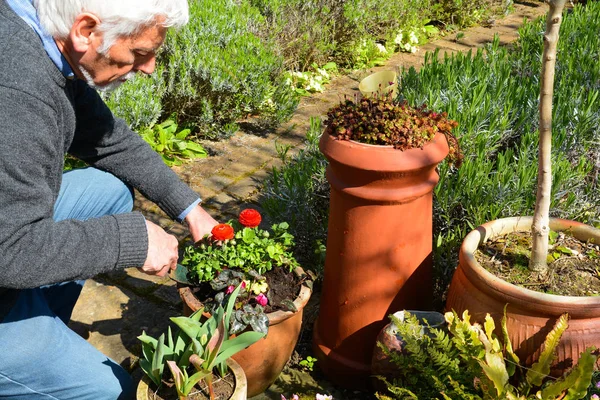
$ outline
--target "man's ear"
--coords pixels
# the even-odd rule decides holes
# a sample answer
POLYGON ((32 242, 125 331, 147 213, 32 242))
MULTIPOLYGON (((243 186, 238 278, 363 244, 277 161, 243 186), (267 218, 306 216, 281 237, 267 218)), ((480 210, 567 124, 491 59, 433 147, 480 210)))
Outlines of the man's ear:
POLYGON ((73 48, 76 52, 85 53, 93 41, 101 41, 101 36, 99 33, 98 28, 100 21, 96 15, 89 13, 83 13, 78 15, 70 30, 69 37, 73 48))

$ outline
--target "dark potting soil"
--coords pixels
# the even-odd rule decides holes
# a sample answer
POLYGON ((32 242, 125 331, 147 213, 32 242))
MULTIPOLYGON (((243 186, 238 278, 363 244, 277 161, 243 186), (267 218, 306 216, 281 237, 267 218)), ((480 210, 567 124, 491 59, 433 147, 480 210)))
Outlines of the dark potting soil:
MULTIPOLYGON (((268 299, 268 303, 265 307, 265 313, 269 313, 281 310, 288 310, 286 306, 282 304, 282 301, 287 299, 293 301, 297 298, 300 292, 301 286, 307 277, 299 277, 293 272, 288 272, 286 268, 275 268, 263 274, 267 283, 269 288, 266 294, 268 299)), ((216 293, 207 282, 203 282, 198 286, 191 289, 194 294, 202 303, 208 303, 214 300, 216 293)))
MULTIPOLYGON (((225 377, 213 376, 213 392, 214 390, 216 400, 226 400, 230 398, 234 391, 235 379, 233 373, 228 373, 225 377)), ((152 391, 149 395, 149 400, 179 400, 176 390, 172 381, 168 382, 163 381, 163 385, 156 391, 152 391)), ((187 398, 190 400, 210 400, 208 386, 203 382, 196 385, 187 398)), ((188 375, 192 375, 195 371, 190 371, 188 375)))
POLYGON ((549 271, 546 275, 532 274, 528 267, 532 244, 531 234, 527 232, 516 232, 494 238, 481 245, 475 255, 476 260, 487 270, 496 276, 508 282, 518 286, 545 293, 568 296, 600 296, 600 245, 593 243, 579 241, 567 233, 561 232, 550 242, 548 259, 549 271))

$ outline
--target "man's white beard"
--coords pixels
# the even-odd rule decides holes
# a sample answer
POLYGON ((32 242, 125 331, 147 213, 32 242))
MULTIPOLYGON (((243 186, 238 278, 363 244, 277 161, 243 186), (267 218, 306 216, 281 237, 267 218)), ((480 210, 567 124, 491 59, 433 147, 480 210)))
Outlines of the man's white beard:
POLYGON ((99 91, 104 92, 110 92, 118 88, 122 84, 124 83, 123 79, 128 80, 132 79, 136 76, 136 72, 132 71, 110 83, 106 85, 100 86, 95 84, 91 75, 84 67, 80 66, 80 71, 84 77, 88 85, 93 88, 99 91))

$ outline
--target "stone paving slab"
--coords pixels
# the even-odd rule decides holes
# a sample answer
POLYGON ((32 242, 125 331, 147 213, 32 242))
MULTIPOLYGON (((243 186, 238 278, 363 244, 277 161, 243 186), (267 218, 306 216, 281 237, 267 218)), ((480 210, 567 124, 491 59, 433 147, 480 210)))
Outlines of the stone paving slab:
MULTIPOLYGON (((425 52, 440 49, 440 55, 468 50, 490 42, 495 34, 499 34, 501 43, 509 43, 517 38, 517 29, 525 19, 531 19, 545 14, 547 7, 544 3, 516 3, 514 13, 494 23, 491 27, 476 27, 466 30, 459 40, 452 34, 421 47, 417 53, 396 53, 387 61, 386 65, 334 78, 325 91, 303 99, 291 119, 275 131, 260 133, 237 133, 229 141, 203 143, 210 155, 205 159, 201 159, 173 169, 201 195, 204 207, 216 218, 223 221, 235 217, 240 210, 249 205, 259 209, 255 201, 260 182, 267 178, 273 166, 281 166, 275 146, 276 142, 290 147, 289 154, 293 154, 301 148, 312 117, 324 117, 326 110, 347 97, 351 98, 358 93, 358 82, 370 73, 386 69, 393 69, 399 71, 413 67, 417 69, 422 65, 425 52)), ((127 367, 135 367, 140 348, 137 337, 144 330, 157 337, 166 327, 168 317, 180 315, 182 309, 174 283, 167 278, 150 277, 133 268, 88 280, 74 312, 70 326, 106 355, 127 367)), ((188 234, 184 226, 169 219, 164 213, 137 193, 135 207, 181 240, 185 240, 188 234)), ((252 400, 279 399, 277 390, 283 390, 287 387, 284 379, 300 379, 318 389, 318 384, 310 382, 310 377, 286 376, 273 389, 252 400)), ((139 368, 133 368, 134 377, 140 377, 139 368)))

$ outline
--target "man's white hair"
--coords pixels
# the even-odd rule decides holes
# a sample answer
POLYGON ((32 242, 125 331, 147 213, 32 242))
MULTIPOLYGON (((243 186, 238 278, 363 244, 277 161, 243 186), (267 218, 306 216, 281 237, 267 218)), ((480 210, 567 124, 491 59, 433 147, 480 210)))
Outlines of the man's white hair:
POLYGON ((100 20, 99 30, 103 33, 104 39, 99 52, 104 53, 112 46, 117 38, 131 36, 148 26, 154 24, 157 17, 163 17, 161 25, 165 27, 179 27, 188 23, 189 15, 187 0, 33 0, 40 21, 45 30, 55 38, 64 39, 68 37, 70 30, 78 15, 85 12, 91 13, 97 16, 100 20))

